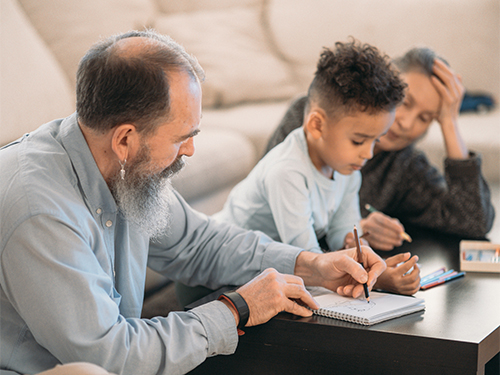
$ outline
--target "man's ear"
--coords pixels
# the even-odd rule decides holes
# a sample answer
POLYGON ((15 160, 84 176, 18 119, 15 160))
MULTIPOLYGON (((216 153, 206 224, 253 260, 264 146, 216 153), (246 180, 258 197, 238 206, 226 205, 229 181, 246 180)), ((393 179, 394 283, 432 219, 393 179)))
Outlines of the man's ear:
POLYGON ((326 121, 326 115, 323 110, 318 109, 314 109, 309 112, 306 118, 305 126, 308 133, 315 139, 319 139, 322 135, 326 121))
POLYGON ((135 126, 131 124, 123 124, 114 128, 112 138, 111 140, 112 144, 111 146, 113 151, 121 162, 123 162, 129 158, 133 158, 139 150, 140 146, 140 137, 135 126))

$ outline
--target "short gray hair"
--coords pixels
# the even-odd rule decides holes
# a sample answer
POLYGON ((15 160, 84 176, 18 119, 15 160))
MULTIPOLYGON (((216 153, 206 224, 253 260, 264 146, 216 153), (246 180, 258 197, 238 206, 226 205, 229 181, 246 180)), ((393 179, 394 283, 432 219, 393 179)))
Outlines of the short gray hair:
POLYGON ((83 125, 96 131, 104 133, 121 124, 128 123, 134 124, 142 135, 153 133, 158 125, 168 119, 170 111, 170 97, 168 72, 182 69, 200 82, 204 81, 204 72, 195 58, 187 53, 184 48, 168 36, 160 34, 151 29, 143 31, 132 31, 110 37, 94 45, 85 55, 80 62, 77 74, 77 114, 83 125), (126 53, 117 45, 121 40, 135 37, 149 38, 156 42, 150 43, 136 52, 130 54, 126 53))
POLYGON ((447 65, 449 66, 448 62, 441 57, 436 54, 433 50, 427 47, 415 47, 406 52, 404 55, 393 60, 395 65, 401 73, 406 73, 412 71, 420 72, 430 77, 433 75, 433 67, 435 59, 437 58, 443 61, 447 65))

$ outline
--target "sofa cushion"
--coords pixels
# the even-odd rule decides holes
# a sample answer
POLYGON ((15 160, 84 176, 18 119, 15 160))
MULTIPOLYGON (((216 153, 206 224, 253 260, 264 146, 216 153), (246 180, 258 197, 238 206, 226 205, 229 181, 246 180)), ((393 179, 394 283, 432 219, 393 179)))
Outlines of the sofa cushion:
POLYGON ((409 1, 387 0, 378 1, 366 0, 270 0, 268 11, 269 25, 276 44, 287 58, 296 63, 295 67, 304 86, 310 83, 316 62, 323 47, 332 47, 336 41, 347 41, 349 36, 374 45, 393 57, 399 56, 415 45, 427 45, 447 59, 455 70, 461 73, 464 83, 468 90, 484 90, 500 97, 500 70, 497 65, 500 60, 500 2, 496 0, 431 0, 409 1))
POLYGON ((273 54, 273 50, 267 43, 260 20, 260 12, 258 7, 241 7, 211 11, 195 12, 187 14, 177 14, 161 17, 156 20, 155 27, 159 32, 170 35, 173 39, 182 44, 188 52, 196 57, 206 72, 206 80, 203 86, 203 106, 208 107, 215 107, 251 101, 288 98, 296 93, 296 87, 292 81, 286 64, 273 54))
POLYGON ((156 0, 155 3, 160 11, 168 14, 175 13, 184 12, 184 13, 203 10, 224 9, 233 7, 250 6, 255 6, 261 4, 264 0, 240 0, 236 1, 232 0, 156 0))
POLYGON ((70 81, 74 86, 78 63, 88 49, 101 38, 133 29, 142 29, 149 25, 154 13, 153 0, 85 0, 79 1, 57 0, 18 0, 25 10, 28 17, 61 64, 70 81))
POLYGON ((18 2, 14 0, 2 0, 0 15, 0 82, 0 146, 13 140, 35 129, 45 122, 71 114, 74 110, 74 95, 64 73, 26 17, 18 2))
MULTIPOLYGON (((468 149, 482 155, 482 169, 485 179, 490 183, 500 184, 500 108, 491 112, 483 114, 468 113, 460 115, 458 121, 461 134, 468 149)), ((416 146, 424 151, 430 160, 439 170, 443 171, 443 163, 445 156, 445 147, 441 129, 436 122, 429 129, 426 135, 416 146)))
POLYGON ((214 128, 202 124, 200 133, 195 139, 195 154, 190 158, 186 158, 186 167, 172 181, 173 185, 186 200, 190 201, 233 184, 246 176, 254 165, 255 159, 254 148, 248 139, 241 134, 234 131, 214 128))
POLYGON ((267 103, 243 105, 222 110, 205 110, 203 113, 203 124, 212 128, 227 129, 241 133, 250 140, 254 148, 257 159, 254 161, 256 162, 261 158, 269 139, 281 120, 289 106, 291 102, 285 101, 267 103))

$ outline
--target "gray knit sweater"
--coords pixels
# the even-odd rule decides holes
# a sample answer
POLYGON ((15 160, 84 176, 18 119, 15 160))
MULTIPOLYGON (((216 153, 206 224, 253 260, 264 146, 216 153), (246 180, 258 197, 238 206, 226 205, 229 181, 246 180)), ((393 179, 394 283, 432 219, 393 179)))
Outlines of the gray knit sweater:
MULTIPOLYGON (((361 170, 363 179, 360 191, 360 207, 362 216, 366 217, 368 213, 364 207, 367 202, 389 216, 397 218, 405 224, 412 224, 448 233, 459 235, 464 238, 482 239, 490 231, 495 215, 494 209, 491 203, 490 191, 481 171, 481 156, 471 152, 467 160, 444 159, 444 176, 430 164, 425 155, 411 145, 399 151, 381 152, 375 155, 361 170)), ((301 97, 293 102, 270 139, 266 151, 283 141, 292 130, 301 126, 303 122, 304 110, 307 98, 301 97)))

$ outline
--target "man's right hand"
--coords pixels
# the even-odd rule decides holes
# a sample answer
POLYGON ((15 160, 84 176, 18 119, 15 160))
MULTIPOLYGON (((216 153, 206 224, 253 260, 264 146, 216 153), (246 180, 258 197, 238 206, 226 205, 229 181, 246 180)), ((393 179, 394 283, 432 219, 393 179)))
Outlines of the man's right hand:
POLYGON ((305 288, 303 280, 299 277, 291 275, 282 274, 271 268, 266 270, 246 284, 239 288, 237 291, 245 300, 249 308, 249 319, 246 326, 252 326, 262 324, 266 322, 279 313, 283 311, 304 317, 311 316, 312 312, 302 305, 306 305, 316 310, 319 307, 310 294, 305 288))
POLYGON ((360 224, 364 233, 369 232, 369 233, 365 238, 369 243, 371 247, 378 250, 389 251, 397 247, 402 245, 403 241, 401 234, 404 230, 404 226, 400 223, 398 219, 392 218, 380 212, 374 212, 369 214, 369 216, 361 220, 360 224))

